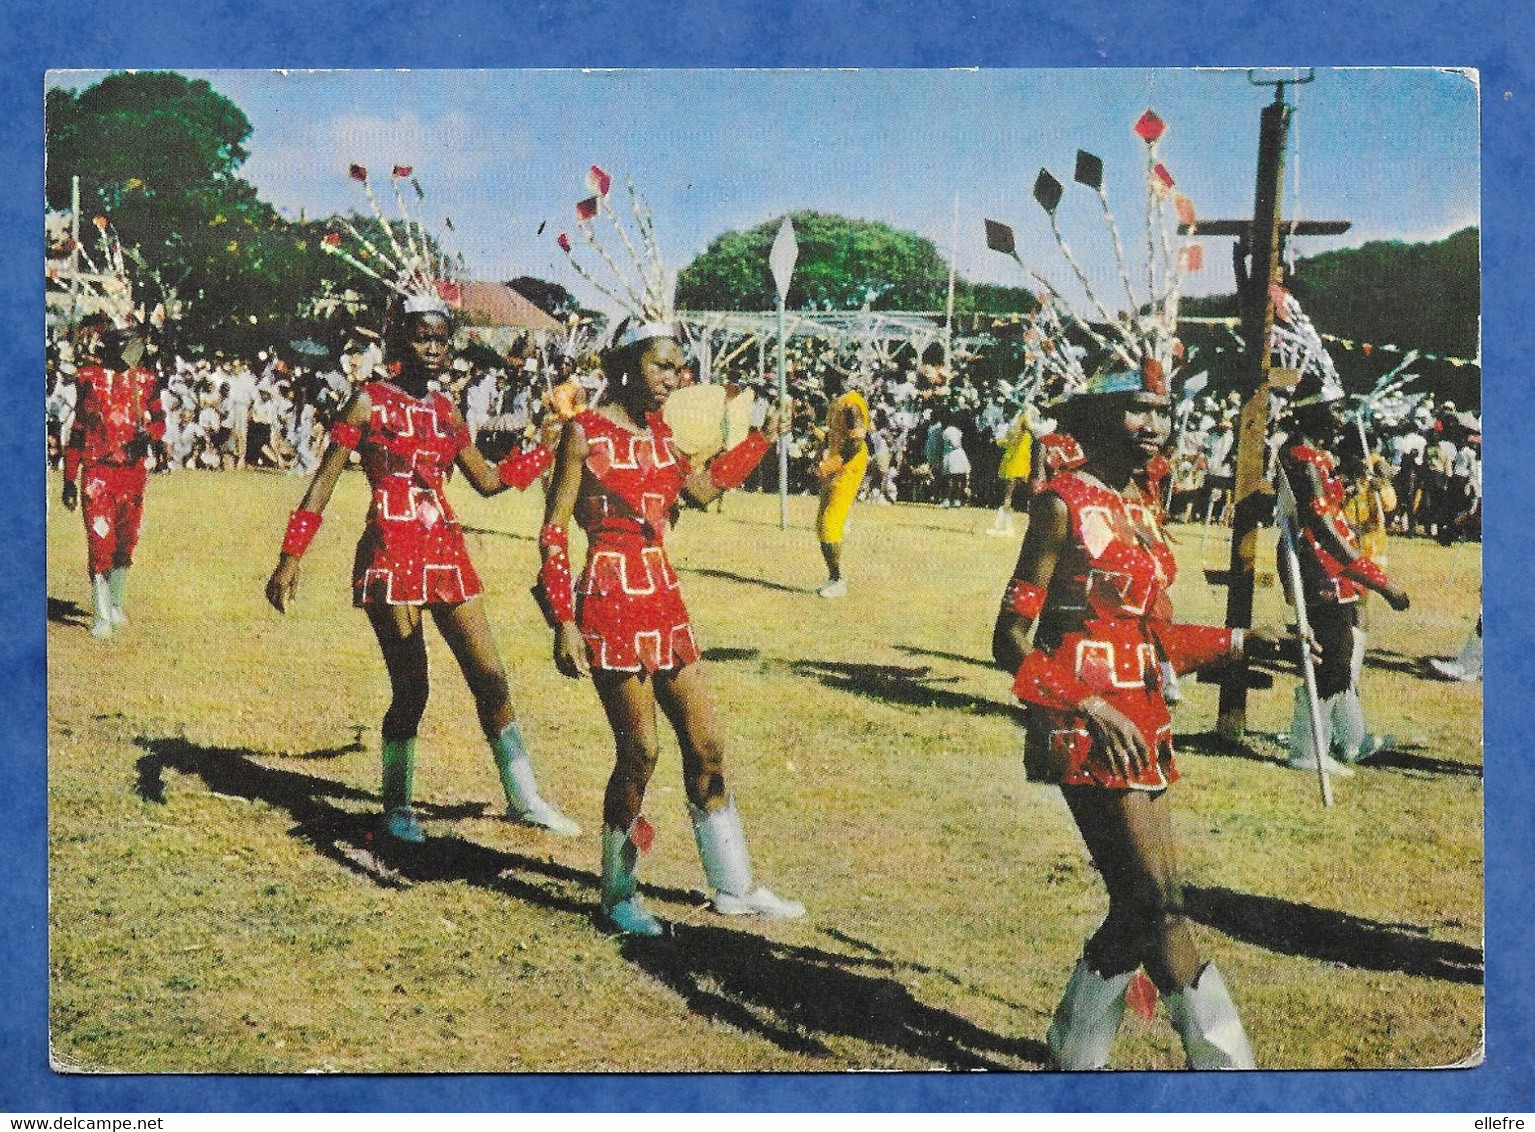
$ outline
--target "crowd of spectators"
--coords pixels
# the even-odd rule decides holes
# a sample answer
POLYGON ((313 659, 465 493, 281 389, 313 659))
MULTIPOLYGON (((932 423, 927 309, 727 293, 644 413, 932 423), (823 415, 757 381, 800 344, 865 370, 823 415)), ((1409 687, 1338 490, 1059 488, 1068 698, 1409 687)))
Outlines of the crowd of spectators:
MULTIPOLYGON (((318 463, 326 422, 379 361, 373 347, 317 362, 262 352, 253 358, 209 356, 160 363, 167 434, 152 458, 154 470, 258 468, 308 475, 318 463)), ((871 407, 870 466, 862 497, 874 503, 908 502, 992 508, 1002 505, 1011 486, 997 478, 1005 444, 1022 419, 1036 436, 1053 426, 1038 406, 1026 405, 1014 383, 976 381, 960 366, 952 373, 937 358, 904 366, 867 367, 853 375, 871 407)), ((1479 422, 1450 403, 1424 400, 1405 418, 1373 439, 1367 463, 1356 451, 1343 453, 1354 472, 1388 482, 1396 504, 1385 525, 1396 533, 1429 535, 1444 541, 1480 537, 1481 481, 1479 422)), ((551 389, 575 381, 590 401, 602 395, 594 360, 531 349, 456 363, 451 387, 474 439, 492 460, 536 436, 552 408, 551 389)), ((1235 479, 1237 396, 1205 397, 1183 405, 1169 447, 1168 512, 1176 522, 1230 523, 1235 479)), ((823 442, 826 400, 821 374, 801 365, 790 369, 788 381, 794 408, 787 434, 789 491, 814 495, 823 442)), ((73 370, 67 361, 51 360, 47 407, 50 459, 58 461, 73 418, 73 370)), ((774 393, 773 377, 753 371, 715 375, 754 390, 759 424, 774 393)), ((777 461, 767 460, 747 487, 777 491, 777 461)))

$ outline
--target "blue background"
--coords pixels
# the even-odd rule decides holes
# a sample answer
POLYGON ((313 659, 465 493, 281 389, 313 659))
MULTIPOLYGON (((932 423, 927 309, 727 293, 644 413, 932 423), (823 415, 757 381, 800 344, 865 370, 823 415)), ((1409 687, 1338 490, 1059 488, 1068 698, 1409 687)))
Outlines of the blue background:
POLYGON ((12 523, 0 541, 0 574, 15 594, 0 641, 0 843, 0 953, 5 995, 0 1010, 0 1109, 87 1112, 804 1108, 846 1109, 1535 1111, 1530 850, 1535 847, 1527 788, 1535 751, 1528 642, 1535 619, 1535 596, 1524 582, 1530 480, 1524 435, 1531 420, 1530 231, 1523 195, 1532 154, 1532 4, 1367 0, 1302 17, 1298 5, 1217 0, 1128 8, 1099 4, 829 2, 783 5, 769 13, 748 2, 656 4, 629 0, 557 3, 268 0, 257 4, 9 1, 0 36, 0 158, 7 175, 0 199, 0 367, 11 412, 0 414, 0 472, 13 494, 12 523), (1042 1074, 621 1077, 561 1077, 231 1078, 55 1076, 47 1063, 44 507, 41 226, 44 71, 50 67, 1117 66, 1255 65, 1442 65, 1480 68, 1483 98, 1484 435, 1486 452, 1487 1062, 1478 1069, 1426 1072, 1104 1075, 1074 1078, 1042 1074))

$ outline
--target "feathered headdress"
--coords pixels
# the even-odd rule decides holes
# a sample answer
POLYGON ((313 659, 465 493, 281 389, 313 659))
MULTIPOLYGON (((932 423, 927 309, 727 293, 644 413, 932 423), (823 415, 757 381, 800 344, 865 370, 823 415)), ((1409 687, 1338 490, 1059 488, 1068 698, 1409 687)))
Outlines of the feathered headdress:
POLYGON ((615 327, 613 340, 607 345, 614 350, 656 337, 674 337, 677 333, 674 303, 675 278, 667 273, 659 251, 651 209, 637 194, 631 180, 625 180, 635 234, 611 203, 612 176, 595 164, 588 170, 587 185, 590 195, 575 204, 576 227, 586 248, 601 261, 606 270, 607 282, 600 281, 576 258, 570 234, 562 231, 556 241, 579 276, 626 311, 627 316, 615 327), (604 217, 622 244, 630 269, 626 271, 598 238, 595 222, 604 217))
POLYGON ((1299 302, 1285 287, 1275 284, 1269 290, 1275 317, 1269 339, 1271 364, 1295 371, 1300 379, 1288 405, 1291 410, 1342 400, 1345 393, 1335 366, 1317 330, 1302 310, 1299 302))
POLYGON ((78 252, 87 272, 75 276, 83 295, 89 296, 89 314, 106 316, 116 329, 126 329, 143 322, 143 314, 135 305, 133 293, 133 279, 129 271, 127 257, 117 231, 105 215, 96 215, 91 221, 98 234, 97 249, 93 256, 87 241, 81 240, 78 252))
POLYGON ((1096 192, 1111 242, 1126 307, 1115 312, 1103 301, 1062 233, 1057 212, 1066 188, 1048 169, 1040 169, 1032 194, 1046 214, 1058 248, 1097 315, 1094 321, 1079 316, 1064 303, 1053 285, 1019 259, 1011 227, 986 219, 988 247, 1012 257, 1038 287, 1039 317, 1047 326, 1062 328, 1070 324, 1108 357, 1103 368, 1089 377, 1062 334, 1044 337, 1061 347, 1040 356, 1064 396, 1144 390, 1167 394, 1170 380, 1185 356, 1177 331, 1179 303, 1186 275, 1202 267, 1202 248, 1191 240, 1198 226, 1192 201, 1176 190, 1174 178, 1160 158, 1159 145, 1167 127, 1149 108, 1133 126, 1146 148, 1146 182, 1144 292, 1138 295, 1117 223, 1104 188, 1102 159, 1082 149, 1077 152, 1073 181, 1096 192))
MULTIPOLYGON (((365 236, 352 221, 341 217, 337 222, 359 244, 355 252, 345 249, 340 232, 331 232, 322 239, 322 248, 364 274, 384 284, 402 298, 405 313, 446 313, 459 302, 460 286, 449 277, 455 265, 441 251, 440 240, 429 237, 418 210, 425 194, 410 165, 393 165, 389 178, 400 217, 391 223, 375 196, 366 165, 350 164, 349 177, 361 183, 373 215, 379 225, 387 252, 365 236), (412 215, 400 187, 400 181, 407 181, 417 197, 418 211, 412 215)), ((452 231, 452 220, 444 218, 445 227, 452 231)))

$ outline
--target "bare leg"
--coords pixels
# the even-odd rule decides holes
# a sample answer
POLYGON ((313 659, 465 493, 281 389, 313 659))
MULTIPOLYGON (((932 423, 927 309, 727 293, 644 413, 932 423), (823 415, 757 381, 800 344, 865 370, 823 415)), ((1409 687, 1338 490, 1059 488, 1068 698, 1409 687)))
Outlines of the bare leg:
POLYGON ((507 675, 480 599, 476 597, 457 605, 430 607, 434 621, 457 661, 474 698, 481 729, 488 739, 493 740, 517 719, 511 703, 507 675))
POLYGON ((685 788, 689 801, 700 810, 708 812, 725 805, 726 795, 723 774, 723 739, 701 663, 694 663, 674 673, 657 673, 654 679, 655 698, 676 733, 681 748, 685 788))
POLYGON ((837 543, 830 543, 822 542, 820 546, 827 569, 830 581, 835 582, 841 579, 840 563, 841 553, 841 545, 837 543))
POLYGON ((627 831, 642 810, 645 791, 656 764, 658 753, 655 695, 650 677, 643 674, 594 670, 593 679, 613 733, 615 742, 615 766, 607 786, 604 803, 604 823, 614 830, 627 831))
POLYGON ((380 729, 385 742, 402 741, 414 738, 426 706, 429 694, 428 658, 421 626, 421 609, 415 606, 367 605, 365 609, 381 649, 391 684, 392 699, 380 729))
POLYGON ((1143 965, 1158 988, 1167 994, 1192 985, 1200 972, 1199 958, 1183 909, 1166 792, 1112 791, 1080 786, 1062 791, 1110 894, 1109 916, 1087 944, 1086 957, 1099 974, 1115 975, 1143 965))

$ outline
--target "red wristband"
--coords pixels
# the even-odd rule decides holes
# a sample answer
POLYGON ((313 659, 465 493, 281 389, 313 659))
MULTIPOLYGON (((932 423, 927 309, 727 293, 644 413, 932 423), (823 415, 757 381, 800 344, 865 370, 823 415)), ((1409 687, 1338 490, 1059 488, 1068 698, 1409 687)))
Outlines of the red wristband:
POLYGON ((539 535, 539 546, 549 552, 542 562, 538 583, 533 590, 546 617, 554 627, 575 620, 573 580, 568 553, 568 535, 565 528, 554 524, 545 524, 539 535))
POLYGON ((350 450, 355 450, 361 440, 361 429, 358 425, 345 421, 339 421, 332 425, 329 432, 330 441, 340 447, 350 450))
POLYGON ((66 482, 74 483, 78 480, 81 464, 81 453, 79 449, 74 447, 66 447, 64 455, 64 477, 66 482))
POLYGON ((763 433, 753 429, 741 443, 716 457, 710 464, 708 470, 711 482, 722 491, 731 490, 740 486, 751 474, 769 450, 769 443, 763 433))
POLYGON ((522 449, 510 454, 498 464, 498 474, 502 483, 519 490, 525 490, 553 463, 553 452, 546 446, 541 444, 527 449, 522 449))
POLYGON ((1010 582, 1003 597, 1003 607, 1011 611, 1026 620, 1031 621, 1037 618, 1043 607, 1047 592, 1047 588, 1014 577, 1010 582))
POLYGON ((282 553, 297 558, 304 554, 320 528, 322 520, 321 514, 313 511, 295 510, 291 514, 282 546, 282 553))
POLYGON ((1360 583, 1373 588, 1388 588, 1391 584, 1384 570, 1374 560, 1367 556, 1360 556, 1344 568, 1343 574, 1360 583))

